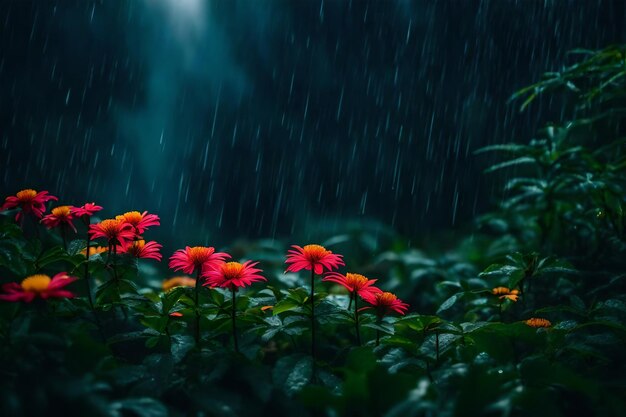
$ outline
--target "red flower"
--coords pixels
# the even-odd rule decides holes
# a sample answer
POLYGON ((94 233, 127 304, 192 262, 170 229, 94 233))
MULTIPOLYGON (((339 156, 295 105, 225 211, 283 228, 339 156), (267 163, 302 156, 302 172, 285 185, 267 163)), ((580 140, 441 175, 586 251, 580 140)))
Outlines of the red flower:
POLYGON ((149 226, 160 226, 160 220, 158 216, 153 214, 148 214, 147 210, 142 213, 135 211, 131 211, 115 217, 120 221, 124 221, 130 224, 135 228, 136 234, 141 235, 149 226))
POLYGON ((70 298, 75 297, 73 293, 67 290, 61 289, 79 279, 74 277, 70 277, 66 272, 60 272, 51 279, 48 275, 40 274, 33 275, 26 278, 20 283, 8 283, 1 286, 4 294, 0 294, 0 300, 15 302, 20 301, 31 302, 38 296, 44 299, 53 297, 60 298, 70 298))
POLYGON ((313 270, 315 274, 322 274, 324 267, 329 271, 336 269, 343 264, 342 255, 334 254, 322 246, 313 244, 302 247, 296 245, 292 245, 292 249, 288 250, 288 254, 285 263, 290 264, 287 268, 286 272, 297 272, 303 269, 309 270, 313 270))
POLYGON ((206 279, 204 286, 228 288, 233 288, 242 287, 250 285, 254 282, 261 281, 268 281, 264 277, 258 274, 261 270, 255 267, 259 262, 248 261, 242 264, 238 262, 222 262, 216 269, 205 271, 203 275, 206 279))
POLYGON ((76 216, 77 217, 81 217, 85 216, 90 217, 97 212, 103 209, 103 207, 96 205, 92 202, 93 203, 87 203, 81 207, 73 207, 71 208, 72 214, 76 216))
POLYGON ((377 280, 375 279, 369 279, 361 274, 351 273, 346 273, 346 276, 336 272, 332 272, 325 275, 324 281, 338 283, 350 291, 350 293, 356 292, 359 296, 363 297, 369 295, 374 295, 383 291, 378 288, 373 286, 377 280))
POLYGON ((102 237, 107 239, 109 246, 118 245, 125 245, 128 241, 132 241, 135 237, 135 233, 131 224, 115 219, 106 219, 99 223, 90 225, 89 233, 91 236, 91 240, 102 237))
POLYGON ((21 211, 17 213, 15 220, 19 222, 24 214, 33 213, 37 218, 41 218, 45 210, 45 203, 50 200, 58 200, 58 198, 52 195, 48 195, 48 191, 44 191, 38 192, 31 189, 20 190, 15 196, 6 197, 5 202, 0 208, 1 211, 17 207, 21 207, 21 211))
POLYGON ((118 253, 126 253, 131 255, 137 258, 154 259, 161 262, 162 256, 159 252, 160 248, 162 248, 162 245, 154 241, 151 241, 146 243, 145 240, 135 240, 137 241, 127 242, 125 245, 117 247, 118 253))
POLYGON ((41 221, 48 229, 64 224, 69 225, 73 230, 76 234, 77 231, 75 227, 72 222, 73 216, 71 211, 72 207, 67 205, 55 207, 51 210, 51 214, 45 215, 41 221))
POLYGON ((214 269, 225 259, 230 257, 230 255, 223 253, 215 253, 215 249, 212 247, 201 247, 203 246, 191 247, 187 246, 186 248, 177 250, 170 258, 169 267, 177 271, 181 270, 187 274, 192 274, 196 268, 200 268, 200 272, 206 269, 214 269))
POLYGON ((362 298, 374 307, 364 307, 363 309, 375 308, 377 310, 377 314, 381 317, 392 312, 396 312, 402 315, 404 315, 408 309, 409 305, 403 302, 390 292, 382 292, 374 294, 363 294, 362 298))

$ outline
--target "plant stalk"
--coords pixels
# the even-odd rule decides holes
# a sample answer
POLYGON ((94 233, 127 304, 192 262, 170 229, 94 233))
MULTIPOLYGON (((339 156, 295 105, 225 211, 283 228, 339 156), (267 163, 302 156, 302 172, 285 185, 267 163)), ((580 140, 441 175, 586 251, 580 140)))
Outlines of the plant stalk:
POLYGON ((314 382, 316 378, 316 356, 315 333, 315 319, 314 290, 314 281, 315 275, 314 268, 312 265, 311 272, 311 290, 310 294, 311 310, 311 345, 312 367, 312 378, 314 382))
POLYGON ((195 332, 194 337, 195 337, 196 347, 200 348, 200 315, 199 296, 199 292, 201 284, 201 278, 200 280, 201 271, 201 267, 198 267, 198 270, 196 280, 195 290, 194 297, 194 301, 196 317, 196 323, 194 331, 195 332))
POLYGON ((234 285, 231 287, 232 293, 232 325, 233 339, 235 352, 239 353, 238 342, 236 326, 236 288, 234 285))
POLYGON ((357 295, 356 291, 353 291, 354 303, 355 325, 356 335, 357 341, 357 345, 360 346, 362 345, 361 339, 359 322, 358 301, 357 295))

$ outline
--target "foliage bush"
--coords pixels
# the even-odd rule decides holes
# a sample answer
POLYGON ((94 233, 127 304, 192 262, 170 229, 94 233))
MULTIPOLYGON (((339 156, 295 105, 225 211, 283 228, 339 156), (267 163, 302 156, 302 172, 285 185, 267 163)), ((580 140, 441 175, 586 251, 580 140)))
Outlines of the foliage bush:
POLYGON ((48 415, 145 416, 341 415, 345 416, 516 415, 623 415, 626 384, 623 356, 626 333, 624 188, 626 162, 623 120, 626 110, 626 46, 613 46, 600 51, 574 51, 575 63, 512 95, 514 100, 523 100, 521 110, 546 100, 562 100, 564 120, 544 127, 531 142, 493 145, 476 152, 505 155, 486 170, 504 177, 503 198, 498 209, 479 218, 473 235, 461 240, 455 250, 430 256, 405 246, 397 235, 376 244, 378 231, 364 223, 354 233, 332 237, 322 244, 346 255, 347 270, 379 278, 378 285, 410 303, 409 314, 379 316, 366 309, 359 315, 362 346, 357 342, 353 301, 342 287, 316 279, 315 305, 317 353, 311 357, 311 291, 308 273, 284 273, 285 243, 265 240, 237 249, 244 257, 260 261, 267 284, 258 283, 238 293, 233 307, 234 290, 181 286, 162 291, 163 272, 148 261, 114 251, 82 255, 89 241, 77 238, 63 245, 58 234, 28 220, 16 225, 13 211, 0 212, 0 268, 2 283, 17 282, 32 274, 65 272, 81 278, 66 287, 79 297, 37 298, 32 303, 0 302, 1 373, 0 412, 3 416, 48 415), (236 317, 239 348, 233 348, 233 313, 236 317), (194 336, 197 316, 201 324, 199 341, 194 336))

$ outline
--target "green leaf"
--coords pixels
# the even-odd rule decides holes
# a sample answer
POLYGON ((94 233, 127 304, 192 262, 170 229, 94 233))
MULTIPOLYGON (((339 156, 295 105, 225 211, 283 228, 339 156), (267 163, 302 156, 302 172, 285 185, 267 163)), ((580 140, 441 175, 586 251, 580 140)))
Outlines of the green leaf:
POLYGON ((273 371, 273 379, 275 384, 283 389, 288 396, 292 396, 296 393, 302 390, 305 386, 309 384, 312 376, 312 360, 310 356, 297 354, 280 358, 276 364, 273 371))
POLYGON ((290 311, 298 308, 301 307, 301 304, 295 300, 293 300, 288 298, 278 302, 274 307, 273 310, 273 315, 277 315, 287 311, 290 311))
POLYGON ((86 249, 87 243, 87 241, 83 239, 75 239, 70 242, 68 246, 68 254, 73 256, 74 255, 80 254, 82 250, 86 249))
POLYGON ((112 416, 123 416, 130 415, 129 412, 139 417, 167 417, 168 413, 167 408, 160 402, 152 398, 131 398, 120 401, 111 402, 110 407, 112 416))
POLYGON ((173 335, 171 338, 171 345, 170 349, 175 363, 178 363, 184 359, 188 352, 192 350, 195 346, 195 339, 190 335, 173 335))
POLYGON ((458 293, 453 295, 446 300, 442 303, 437 311, 437 314, 440 314, 441 312, 446 310, 450 308, 460 299, 464 296, 464 293, 458 293))
POLYGON ((528 147, 527 145, 523 145, 515 143, 507 143, 505 144, 497 144, 483 147, 475 151, 474 154, 478 154, 487 152, 496 151, 515 153, 519 153, 527 151, 528 147))
POLYGON ((152 348, 156 347, 159 342, 160 338, 159 336, 154 336, 146 339, 145 344, 146 347, 148 348, 152 348))
POLYGON ((512 167, 525 164, 536 164, 537 162, 535 158, 525 156, 521 157, 515 159, 503 162, 492 166, 485 170, 485 173, 489 173, 505 168, 512 167))
POLYGON ((162 314, 169 314, 171 310, 175 305, 181 297, 185 295, 185 287, 176 287, 163 294, 162 299, 163 299, 162 314))
POLYGON ((525 272, 521 270, 517 270, 509 274, 508 287, 508 288, 513 289, 517 288, 519 284, 525 277, 525 272))
POLYGON ((51 248, 46 251, 36 260, 36 264, 38 268, 42 268, 48 265, 65 260, 67 255, 61 247, 57 246, 51 248))

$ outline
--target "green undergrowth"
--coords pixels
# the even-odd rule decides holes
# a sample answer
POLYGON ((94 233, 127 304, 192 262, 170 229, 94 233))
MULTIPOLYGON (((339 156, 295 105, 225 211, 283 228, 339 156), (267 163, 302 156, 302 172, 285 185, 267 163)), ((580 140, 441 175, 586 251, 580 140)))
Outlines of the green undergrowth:
POLYGON ((240 353, 233 352, 230 291, 202 288, 197 308, 192 287, 177 287, 164 293, 160 283, 173 274, 149 262, 124 255, 81 255, 87 242, 76 238, 64 250, 57 235, 38 225, 16 225, 13 211, 0 213, 0 282, 18 282, 31 274, 65 272, 81 278, 67 287, 79 297, 36 300, 31 303, 0 302, 0 416, 253 416, 264 415, 391 416, 618 416, 624 414, 626 383, 623 355, 626 338, 625 142, 626 48, 618 45, 600 51, 572 51, 573 64, 514 94, 513 99, 526 112, 547 99, 563 101, 563 120, 540 129, 535 138, 491 146, 475 151, 487 166, 485 175, 496 175, 502 186, 500 205, 477 219, 470 233, 459 237, 453 249, 436 253, 410 248, 393 231, 363 222, 347 225, 341 234, 317 242, 344 256, 349 271, 379 279, 380 286, 411 305, 408 314, 379 317, 366 311, 360 317, 362 346, 357 346, 352 309, 345 289, 328 283, 316 282, 317 360, 310 358, 310 307, 308 274, 284 273, 285 251, 292 242, 273 240, 239 242, 226 249, 259 262, 268 283, 252 286, 237 294, 236 311, 240 353), (93 282, 93 309, 88 299, 84 273, 86 262, 93 282), (497 286, 517 291, 518 297, 502 298, 492 292, 497 286), (201 318, 201 342, 196 344, 192 330, 197 312, 201 318), (549 327, 531 327, 526 321, 534 317, 549 320, 549 327), (116 279, 111 278, 110 264, 115 264, 116 279))

